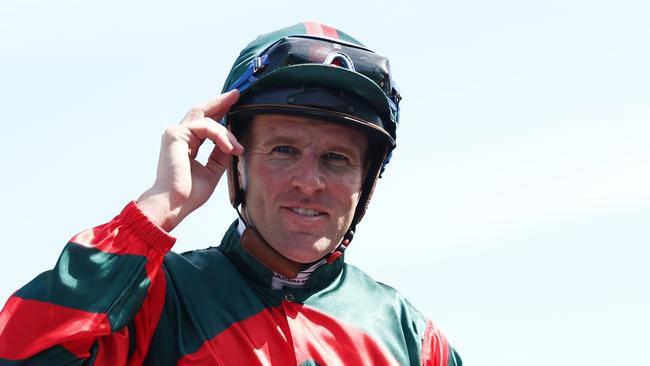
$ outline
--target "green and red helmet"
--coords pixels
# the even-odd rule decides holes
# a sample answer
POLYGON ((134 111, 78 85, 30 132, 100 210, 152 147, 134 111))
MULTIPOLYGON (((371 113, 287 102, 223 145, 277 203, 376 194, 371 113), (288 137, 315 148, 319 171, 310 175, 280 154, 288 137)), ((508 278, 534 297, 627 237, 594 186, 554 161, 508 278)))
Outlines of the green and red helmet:
MULTIPOLYGON (((240 99, 221 122, 238 135, 237 121, 244 121, 257 114, 297 114, 357 128, 365 132, 369 139, 369 169, 364 181, 360 198, 350 229, 353 230, 364 214, 377 179, 383 171, 396 145, 396 130, 399 119, 399 103, 401 99, 390 71, 388 59, 375 53, 354 38, 339 30, 316 22, 304 22, 259 36, 244 48, 235 62, 224 84, 223 93, 237 88, 241 93, 240 99)), ((231 202, 236 209, 244 201, 244 194, 236 178, 237 158, 233 157, 232 165, 229 171, 229 184, 231 202)))

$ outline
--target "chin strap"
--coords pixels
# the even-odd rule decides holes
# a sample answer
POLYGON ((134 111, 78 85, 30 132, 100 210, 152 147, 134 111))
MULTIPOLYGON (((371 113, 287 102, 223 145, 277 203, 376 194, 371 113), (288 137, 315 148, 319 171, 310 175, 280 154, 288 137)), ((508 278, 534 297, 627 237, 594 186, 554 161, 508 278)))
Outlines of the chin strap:
MULTIPOLYGON (((301 270, 314 264, 315 262, 306 264, 300 263, 292 260, 282 255, 266 242, 259 232, 253 226, 248 224, 241 214, 238 208, 236 208, 237 214, 246 227, 243 232, 240 239, 240 245, 266 267, 288 279, 295 279, 301 270)), ((331 264, 341 257, 349 245, 354 235, 354 227, 349 228, 342 241, 336 249, 325 257, 327 264, 331 264)))
POLYGON ((334 262, 342 256, 344 252, 350 244, 353 238, 354 234, 354 228, 350 227, 344 236, 343 240, 335 250, 326 257, 327 264, 330 264, 334 262))

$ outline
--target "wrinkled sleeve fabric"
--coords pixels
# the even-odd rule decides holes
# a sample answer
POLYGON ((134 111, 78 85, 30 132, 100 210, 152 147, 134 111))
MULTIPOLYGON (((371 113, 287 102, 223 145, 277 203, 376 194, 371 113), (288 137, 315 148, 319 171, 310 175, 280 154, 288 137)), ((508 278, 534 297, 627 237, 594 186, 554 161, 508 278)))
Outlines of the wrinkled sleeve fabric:
POLYGON ((139 365, 145 357, 150 340, 163 308, 165 293, 165 278, 162 268, 163 257, 171 248, 175 240, 146 217, 134 202, 130 202, 117 217, 105 224, 77 234, 65 246, 54 268, 41 274, 11 296, 0 313, 0 365, 139 365))
POLYGON ((421 366, 462 366, 462 361, 458 353, 451 347, 443 333, 428 319, 427 323, 422 346, 421 357, 421 366))

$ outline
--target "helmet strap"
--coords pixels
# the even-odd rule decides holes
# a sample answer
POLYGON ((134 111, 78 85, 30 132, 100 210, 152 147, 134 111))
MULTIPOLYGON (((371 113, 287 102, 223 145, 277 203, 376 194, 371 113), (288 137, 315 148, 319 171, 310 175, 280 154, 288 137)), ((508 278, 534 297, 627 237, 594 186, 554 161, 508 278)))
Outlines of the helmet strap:
POLYGON ((260 262, 264 266, 286 278, 292 279, 296 278, 298 274, 303 268, 304 264, 292 260, 282 255, 269 244, 253 226, 248 224, 241 214, 239 208, 235 208, 239 216, 246 227, 243 232, 240 239, 240 245, 260 262))

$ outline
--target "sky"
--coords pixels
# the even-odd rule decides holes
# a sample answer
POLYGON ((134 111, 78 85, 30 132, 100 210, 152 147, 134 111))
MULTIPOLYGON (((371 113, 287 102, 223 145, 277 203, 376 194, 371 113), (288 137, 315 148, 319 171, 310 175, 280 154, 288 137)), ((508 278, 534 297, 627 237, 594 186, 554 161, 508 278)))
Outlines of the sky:
MULTIPOLYGON (((338 27, 389 59, 403 98, 396 150, 346 257, 379 281, 395 287, 442 329, 468 365, 573 365, 650 364, 649 330, 650 184, 650 5, 645 1, 406 1, 306 2, 128 1, 97 2, 70 0, 3 0, 0 5, 0 113, 4 138, 0 145, 2 253, 0 257, 0 303, 39 273, 53 267, 66 241, 78 232, 108 221, 153 183, 160 138, 165 127, 178 123, 188 108, 217 94, 238 52, 257 35, 308 19, 338 27)), ((171 233, 178 238, 175 252, 216 245, 234 217, 223 181, 211 199, 171 233)))

